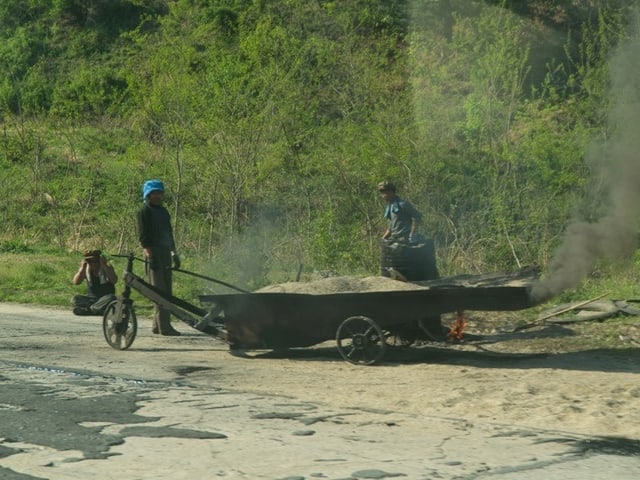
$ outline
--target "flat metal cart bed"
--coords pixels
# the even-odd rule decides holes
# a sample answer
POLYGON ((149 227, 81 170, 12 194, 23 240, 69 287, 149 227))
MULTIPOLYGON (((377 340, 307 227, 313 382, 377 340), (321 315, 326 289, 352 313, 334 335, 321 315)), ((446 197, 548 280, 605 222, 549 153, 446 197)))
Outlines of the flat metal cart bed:
POLYGON ((227 343, 231 350, 271 349, 275 350, 299 347, 307 347, 335 339, 340 353, 345 360, 357 364, 374 364, 383 357, 387 339, 391 336, 402 336, 415 329, 441 328, 440 314, 470 310, 507 311, 530 308, 532 304, 528 285, 510 286, 464 286, 447 284, 446 279, 439 280, 434 286, 411 290, 314 294, 258 292, 245 292, 199 296, 206 308, 200 307, 175 297, 168 297, 132 272, 134 258, 130 255, 124 276, 125 290, 122 297, 112 303, 104 314, 103 329, 106 340, 115 349, 125 349, 130 347, 136 335, 137 322, 129 291, 134 289, 150 300, 162 306, 191 327, 227 343))

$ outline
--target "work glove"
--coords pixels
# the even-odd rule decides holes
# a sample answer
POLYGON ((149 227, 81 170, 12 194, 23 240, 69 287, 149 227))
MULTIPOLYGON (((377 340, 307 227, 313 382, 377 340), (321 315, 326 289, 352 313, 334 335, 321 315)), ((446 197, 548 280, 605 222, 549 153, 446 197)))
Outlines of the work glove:
POLYGON ((172 256, 173 260, 174 268, 179 269, 180 269, 181 263, 181 262, 180 258, 178 254, 174 253, 172 256))

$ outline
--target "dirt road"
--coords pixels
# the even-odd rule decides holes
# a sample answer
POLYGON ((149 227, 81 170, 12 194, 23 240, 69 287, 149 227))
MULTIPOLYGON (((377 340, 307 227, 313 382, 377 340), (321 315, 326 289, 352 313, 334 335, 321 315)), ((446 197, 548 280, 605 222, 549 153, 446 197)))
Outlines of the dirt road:
POLYGON ((230 356, 226 346, 181 324, 182 338, 152 336, 149 321, 141 318, 139 335, 129 351, 111 350, 102 337, 100 317, 76 317, 63 310, 0 303, 0 479, 140 478, 259 478, 272 479, 405 477, 410 479, 498 477, 502 479, 638 478, 640 471, 640 355, 637 347, 569 351, 558 348, 577 334, 566 327, 548 327, 513 337, 497 334, 473 337, 466 345, 435 344, 390 352, 381 366, 359 367, 343 362, 332 344, 285 352, 249 352, 247 357, 230 356))

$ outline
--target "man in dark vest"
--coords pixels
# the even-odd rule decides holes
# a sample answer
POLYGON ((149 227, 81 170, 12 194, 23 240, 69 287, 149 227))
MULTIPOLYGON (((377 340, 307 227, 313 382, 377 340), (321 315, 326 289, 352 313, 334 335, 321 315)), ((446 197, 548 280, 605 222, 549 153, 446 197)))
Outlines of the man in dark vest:
MULTIPOLYGON (((146 180, 143 185, 143 197, 144 205, 139 211, 137 217, 139 240, 142 247, 147 264, 150 283, 168 296, 172 296, 172 261, 175 268, 180 268, 180 260, 176 250, 170 214, 163 204, 164 198, 164 184, 159 180, 146 180)), ((170 321, 170 312, 156 303, 154 310, 154 318, 153 333, 169 336, 179 336, 180 332, 174 329, 170 321)))
POLYGON ((117 281, 117 276, 112 266, 102 254, 101 250, 90 250, 84 253, 79 269, 73 277, 72 282, 75 285, 79 285, 85 280, 87 284, 87 294, 83 295, 75 295, 72 299, 73 313, 77 315, 102 315, 109 303, 116 300, 115 291, 115 285, 117 281))

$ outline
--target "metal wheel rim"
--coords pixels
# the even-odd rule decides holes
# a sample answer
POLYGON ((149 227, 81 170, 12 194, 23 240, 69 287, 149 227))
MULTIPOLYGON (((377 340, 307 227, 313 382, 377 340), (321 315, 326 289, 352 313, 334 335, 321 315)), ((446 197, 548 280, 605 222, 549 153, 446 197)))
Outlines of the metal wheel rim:
POLYGON ((129 348, 132 344, 136 336, 137 330, 137 321, 135 313, 132 306, 128 303, 122 304, 122 314, 121 319, 117 319, 116 316, 118 305, 122 300, 115 300, 108 305, 103 316, 103 330, 104 336, 108 344, 113 348, 117 350, 124 350, 129 348))
POLYGON ((336 339, 338 350, 342 357, 347 361, 354 364, 363 365, 372 365, 381 359, 385 352, 386 344, 384 335, 382 331, 375 321, 367 317, 361 316, 350 317, 343 321, 338 328, 336 335, 336 339))

